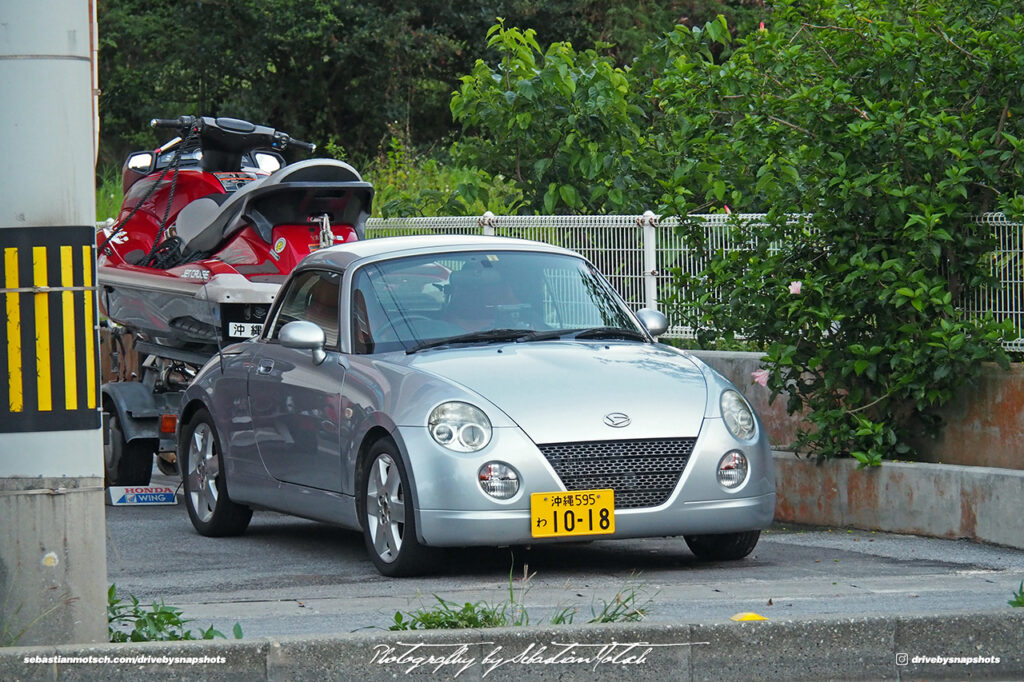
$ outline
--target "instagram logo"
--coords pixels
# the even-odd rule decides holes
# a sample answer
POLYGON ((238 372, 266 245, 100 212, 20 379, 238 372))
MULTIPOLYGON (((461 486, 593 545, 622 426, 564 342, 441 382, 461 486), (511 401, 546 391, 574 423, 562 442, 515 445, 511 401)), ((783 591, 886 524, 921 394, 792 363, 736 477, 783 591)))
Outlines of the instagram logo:
POLYGON ((907 653, 896 653, 896 665, 901 666, 908 665, 909 659, 907 653))

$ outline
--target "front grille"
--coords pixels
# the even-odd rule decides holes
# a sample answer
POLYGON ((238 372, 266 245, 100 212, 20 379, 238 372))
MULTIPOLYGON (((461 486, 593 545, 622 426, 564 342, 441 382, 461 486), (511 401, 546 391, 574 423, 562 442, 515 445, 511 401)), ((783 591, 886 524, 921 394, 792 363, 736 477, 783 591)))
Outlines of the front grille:
POLYGON ((578 490, 612 488, 615 493, 615 505, 616 509, 651 507, 665 503, 679 481, 695 444, 696 438, 673 438, 667 439, 604 441, 546 444, 538 446, 568 490, 578 490))

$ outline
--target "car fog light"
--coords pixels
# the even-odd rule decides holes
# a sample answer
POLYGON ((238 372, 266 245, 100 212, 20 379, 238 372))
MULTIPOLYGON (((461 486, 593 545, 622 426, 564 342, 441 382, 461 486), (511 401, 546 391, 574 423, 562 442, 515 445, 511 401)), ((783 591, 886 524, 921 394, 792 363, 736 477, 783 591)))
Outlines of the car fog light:
POLYGON ((514 496, 519 490, 519 474, 510 466, 500 462, 489 462, 480 468, 478 478, 481 488, 489 495, 498 499, 508 499, 514 496))
POLYGON ((725 454, 721 459, 718 465, 717 476, 719 483, 724 487, 728 489, 734 489, 741 485, 746 479, 748 474, 749 468, 747 459, 744 454, 737 450, 733 450, 725 454))
POLYGON ((451 450, 459 452, 475 452, 486 447, 491 438, 492 432, 491 423, 484 412, 471 404, 455 401, 450 401, 439 405, 432 410, 428 418, 428 431, 435 442, 451 450))

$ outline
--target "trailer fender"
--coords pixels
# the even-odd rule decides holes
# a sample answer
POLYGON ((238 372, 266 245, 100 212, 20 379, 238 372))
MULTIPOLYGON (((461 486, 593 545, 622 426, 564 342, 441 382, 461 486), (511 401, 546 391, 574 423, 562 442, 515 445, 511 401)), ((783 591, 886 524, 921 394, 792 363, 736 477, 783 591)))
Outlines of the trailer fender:
POLYGON ((125 440, 129 442, 134 440, 143 439, 160 440, 159 419, 161 412, 151 388, 140 382, 114 382, 101 385, 105 409, 109 403, 116 412, 125 440))

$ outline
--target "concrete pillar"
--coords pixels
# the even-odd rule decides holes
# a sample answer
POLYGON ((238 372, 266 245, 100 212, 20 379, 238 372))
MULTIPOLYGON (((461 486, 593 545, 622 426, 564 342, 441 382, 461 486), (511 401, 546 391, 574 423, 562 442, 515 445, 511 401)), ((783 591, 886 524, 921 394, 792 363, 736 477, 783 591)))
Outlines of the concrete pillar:
POLYGON ((106 641, 106 573, 102 446, 100 425, 95 296, 94 85, 95 8, 92 0, 0 0, 0 203, 0 476, 0 646, 106 641))

